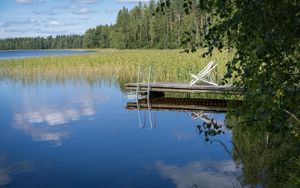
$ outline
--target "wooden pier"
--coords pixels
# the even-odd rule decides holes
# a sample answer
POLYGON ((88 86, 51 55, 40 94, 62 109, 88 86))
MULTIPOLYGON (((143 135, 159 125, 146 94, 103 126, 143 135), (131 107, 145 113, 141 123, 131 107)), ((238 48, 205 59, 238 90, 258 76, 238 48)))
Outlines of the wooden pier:
POLYGON ((186 93, 201 93, 222 94, 226 94, 224 93, 233 94, 240 94, 240 91, 232 87, 232 85, 217 85, 219 86, 211 85, 196 85, 190 86, 189 84, 173 83, 163 83, 160 82, 156 83, 131 83, 125 84, 126 90, 131 91, 146 92, 144 93, 152 92, 165 93, 165 92, 186 93))
MULTIPOLYGON (((128 102, 126 106, 126 109, 131 110, 138 110, 136 109, 143 110, 155 110, 159 111, 163 110, 172 111, 199 111, 220 112, 226 112, 228 108, 228 104, 229 100, 213 99, 206 99, 184 98, 170 98, 160 97, 158 98, 152 98, 148 101, 147 99, 139 99, 138 102, 128 102)), ((239 105, 241 101, 234 101, 234 105, 239 105)))

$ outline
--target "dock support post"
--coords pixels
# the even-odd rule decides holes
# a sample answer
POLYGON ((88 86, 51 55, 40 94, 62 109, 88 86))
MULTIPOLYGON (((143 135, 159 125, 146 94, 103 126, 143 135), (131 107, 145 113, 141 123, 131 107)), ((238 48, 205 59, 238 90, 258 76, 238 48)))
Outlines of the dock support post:
POLYGON ((147 96, 149 99, 150 93, 150 87, 151 75, 151 71, 152 67, 150 65, 149 69, 148 80, 148 85, 147 96))
POLYGON ((137 79, 137 83, 136 81, 137 85, 136 90, 136 96, 138 102, 138 96, 140 84, 139 85, 140 73, 141 66, 139 66, 138 70, 137 79))
POLYGON ((149 120, 151 128, 152 130, 153 128, 152 119, 151 115, 151 111, 150 96, 151 88, 150 84, 151 78, 151 71, 152 67, 150 66, 149 68, 148 81, 147 97, 148 110, 149 116, 149 120))
POLYGON ((139 85, 140 73, 141 66, 139 66, 138 71, 137 77, 137 81, 136 96, 137 109, 138 113, 138 119, 140 128, 142 128, 142 126, 140 114, 140 110, 139 97, 140 83, 139 85))

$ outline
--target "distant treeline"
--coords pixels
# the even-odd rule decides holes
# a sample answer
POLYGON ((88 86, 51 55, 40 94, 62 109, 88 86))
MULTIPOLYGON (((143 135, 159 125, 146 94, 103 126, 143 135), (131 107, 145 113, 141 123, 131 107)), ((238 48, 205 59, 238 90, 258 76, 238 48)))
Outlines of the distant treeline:
POLYGON ((199 10, 197 0, 191 0, 191 11, 187 14, 184 7, 185 0, 173 0, 172 3, 168 9, 161 11, 161 1, 151 0, 146 4, 139 3, 137 6, 130 10, 126 8, 121 9, 118 13, 117 19, 115 25, 100 25, 95 28, 88 29, 83 36, 76 35, 51 37, 43 38, 39 37, 35 38, 24 38, 6 39, 0 40, 0 49, 4 50, 9 49, 42 49, 65 48, 113 48, 126 49, 149 48, 174 48, 198 46, 203 39, 209 23, 209 16, 199 10))
POLYGON ((82 48, 83 44, 83 36, 77 35, 61 35, 63 36, 58 36, 54 37, 50 36, 46 38, 40 37, 28 37, 16 38, 4 39, 0 39, 0 50, 30 49, 63 49, 78 48, 82 48))

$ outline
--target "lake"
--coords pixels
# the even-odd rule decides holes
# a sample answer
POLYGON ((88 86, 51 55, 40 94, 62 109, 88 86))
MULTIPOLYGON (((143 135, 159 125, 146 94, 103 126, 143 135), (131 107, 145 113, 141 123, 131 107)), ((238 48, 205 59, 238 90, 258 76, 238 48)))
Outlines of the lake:
MULTIPOLYGON (((0 187, 121 187, 230 187, 281 187, 297 181, 289 178, 299 175, 295 157, 300 156, 300 141, 290 130, 276 130, 273 125, 266 125, 265 122, 248 113, 243 114, 242 104, 243 100, 229 104, 229 112, 225 99, 235 100, 237 97, 196 94, 174 94, 158 95, 149 100, 140 96, 137 101, 135 92, 129 93, 125 90, 125 83, 136 81, 137 66, 131 65, 138 62, 148 65, 154 58, 167 57, 174 61, 184 57, 170 53, 166 56, 161 50, 153 56, 141 51, 98 51, 92 54, 71 56, 64 58, 57 57, 45 58, 16 59, 8 61, 0 61, 0 187)), ((185 65, 181 65, 171 70, 154 68, 156 77, 166 75, 160 79, 170 79, 185 83, 185 72, 175 71, 185 65), (181 77, 182 81, 175 79, 181 77)), ((144 80, 143 76, 148 78, 148 74, 141 74, 140 80, 144 80)), ((149 72, 145 66, 143 72, 149 72)), ((170 60, 166 66, 172 64, 170 60)))
POLYGON ((51 56, 58 56, 76 54, 91 53, 91 51, 85 50, 13 50, 1 51, 0 49, 0 59, 20 58, 31 57, 51 56))
MULTIPOLYGON (((140 111, 141 119, 143 126, 139 126, 138 111, 125 109, 126 103, 130 101, 135 101, 132 96, 122 92, 118 83, 110 80, 100 79, 92 84, 84 80, 78 79, 73 79, 61 81, 27 83, 6 79, 2 79, 0 83, 0 126, 0 186, 11 187, 240 187, 239 178, 241 174, 241 169, 233 160, 230 152, 233 148, 231 141, 231 132, 225 129, 225 134, 218 135, 210 142, 205 142, 204 135, 198 134, 197 126, 203 124, 203 120, 192 117, 191 112, 161 111, 150 111, 154 126, 149 123, 149 111, 140 111)), ((224 123, 225 114, 221 113, 209 113, 218 122, 224 123)))

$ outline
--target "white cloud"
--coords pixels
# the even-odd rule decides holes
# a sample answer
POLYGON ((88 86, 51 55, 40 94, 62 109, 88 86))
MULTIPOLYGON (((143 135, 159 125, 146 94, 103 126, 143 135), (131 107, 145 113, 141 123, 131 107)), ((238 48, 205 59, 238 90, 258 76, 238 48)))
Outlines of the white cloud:
POLYGON ((32 0, 15 0, 15 2, 24 4, 28 4, 32 3, 32 0))
POLYGON ((3 24, 2 23, 2 27, 6 27, 5 28, 13 26, 28 25, 35 25, 35 26, 39 25, 39 22, 36 20, 32 18, 31 19, 23 21, 8 21, 3 24))
POLYGON ((145 2, 149 2, 149 0, 117 0, 118 3, 134 3, 145 2))
POLYGON ((98 3, 98 0, 77 0, 77 2, 81 3, 90 4, 94 3, 98 3))
POLYGON ((42 36, 57 35, 64 35, 69 34, 69 31, 67 30, 51 30, 39 29, 35 29, 34 28, 33 33, 38 34, 35 36, 42 36))
POLYGON ((53 28, 57 27, 70 26, 72 26, 79 24, 77 23, 64 23, 55 19, 50 19, 49 18, 48 23, 45 24, 45 26, 50 27, 55 27, 53 28))
POLYGON ((84 14, 90 12, 90 9, 86 8, 81 8, 81 10, 80 8, 78 12, 84 14))
POLYGON ((95 11, 94 11, 88 8, 81 8, 77 9, 79 8, 74 8, 71 12, 74 14, 89 14, 97 12, 95 11))
POLYGON ((64 23, 60 22, 56 20, 52 20, 48 22, 47 26, 51 27, 55 27, 64 26, 64 23))
POLYGON ((6 28, 3 30, 7 33, 23 33, 30 32, 33 30, 31 28, 23 29, 18 29, 20 28, 16 29, 12 29, 6 28))
POLYGON ((61 7, 62 8, 58 7, 52 7, 51 10, 35 10, 31 12, 35 15, 41 16, 46 15, 54 16, 61 15, 67 13, 68 9, 67 11, 67 8, 64 9, 61 7))
POLYGON ((89 20, 93 17, 82 17, 78 18, 78 20, 83 21, 89 20))
MULTIPOLYGON (((30 4, 33 3, 33 0, 15 0, 16 3, 26 4, 30 4)), ((42 4, 46 2, 46 0, 35 0, 34 2, 42 4)))

